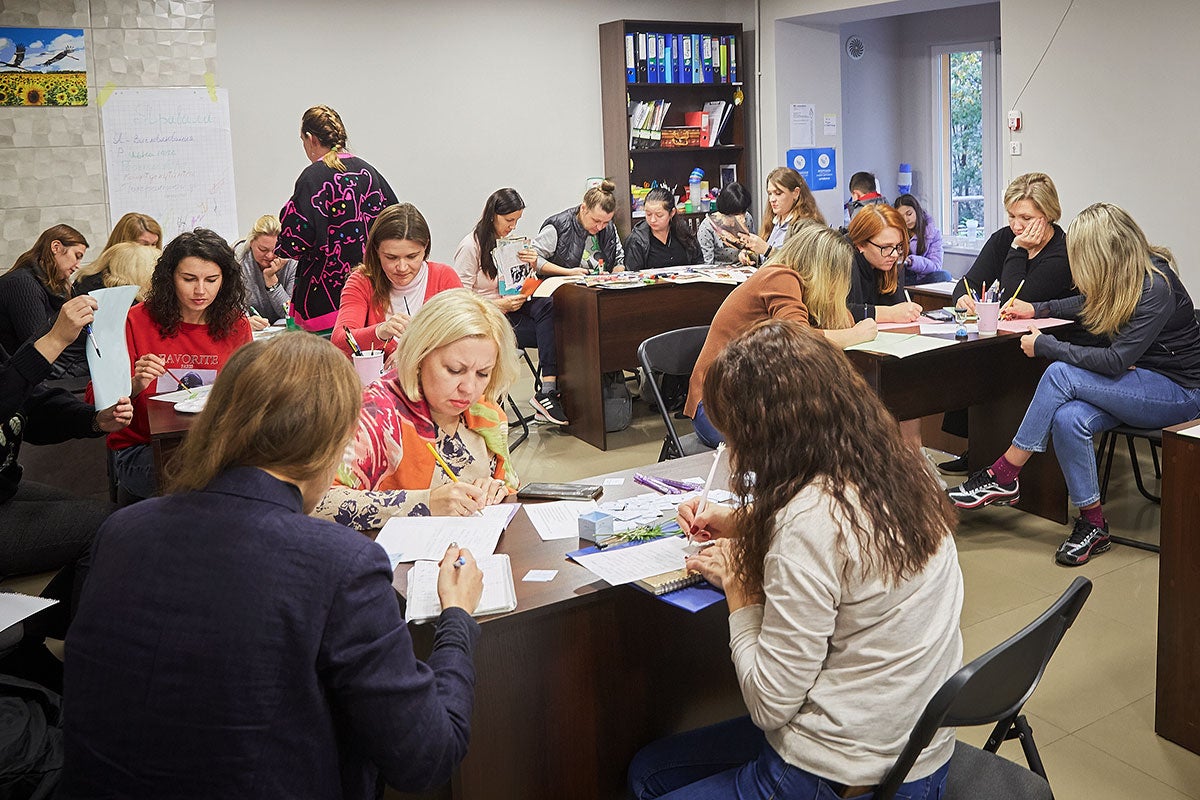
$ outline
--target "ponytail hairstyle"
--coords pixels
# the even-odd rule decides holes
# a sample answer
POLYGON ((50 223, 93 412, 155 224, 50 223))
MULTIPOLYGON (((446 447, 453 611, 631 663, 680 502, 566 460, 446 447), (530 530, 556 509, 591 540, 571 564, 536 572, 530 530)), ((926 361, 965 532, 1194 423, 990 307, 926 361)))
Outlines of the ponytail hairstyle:
POLYGON ((676 210, 675 198, 669 189, 658 187, 650 190, 645 199, 644 204, 655 203, 661 203, 668 214, 672 215, 670 219, 670 235, 678 241, 688 253, 694 254, 700 249, 695 233, 679 214, 672 213, 676 210))
POLYGON ((329 152, 323 156, 322 161, 331 169, 344 172, 345 168, 337 154, 345 151, 347 140, 347 134, 339 114, 333 109, 324 105, 310 107, 302 117, 301 134, 311 134, 322 146, 329 148, 329 152))
POLYGON ((480 270, 490 279, 497 278, 497 270, 493 262, 492 251, 496 244, 495 222, 497 217, 514 213, 525 208, 525 203, 514 188, 501 188, 492 193, 485 203, 482 215, 474 228, 473 235, 480 251, 480 270))
POLYGON ((57 241, 65 248, 81 245, 85 248, 89 246, 85 237, 77 229, 65 224, 56 224, 41 233, 32 248, 18 257, 14 263, 12 269, 27 266, 33 269, 35 276, 54 295, 65 298, 70 298, 72 294, 72 286, 70 277, 64 279, 59 276, 52 249, 53 243, 57 241))
POLYGON ((911 254, 920 255, 925 254, 927 247, 926 234, 927 216, 916 197, 908 192, 899 196, 894 205, 898 212, 902 206, 914 209, 916 224, 910 233, 916 238, 916 246, 911 254))
POLYGON ((604 213, 615 213, 616 207, 616 199, 614 194, 616 187, 612 181, 604 179, 600 184, 587 190, 583 197, 583 203, 589 209, 598 209, 604 213))

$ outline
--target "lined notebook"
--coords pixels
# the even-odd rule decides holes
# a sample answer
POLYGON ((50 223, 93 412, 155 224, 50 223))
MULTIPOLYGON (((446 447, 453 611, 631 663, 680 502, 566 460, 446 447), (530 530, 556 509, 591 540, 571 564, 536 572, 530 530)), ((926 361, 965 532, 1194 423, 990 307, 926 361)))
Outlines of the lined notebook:
MULTIPOLYGON (((510 561, 508 554, 478 555, 476 560, 483 574, 483 594, 472 616, 481 616, 515 610, 517 602, 510 561)), ((437 592, 438 562, 422 560, 415 562, 408 576, 406 620, 410 622, 420 622, 438 618, 442 610, 437 592)))
POLYGON ((701 582, 703 578, 699 572, 689 571, 685 568, 680 568, 633 582, 639 587, 657 596, 669 593, 701 582))

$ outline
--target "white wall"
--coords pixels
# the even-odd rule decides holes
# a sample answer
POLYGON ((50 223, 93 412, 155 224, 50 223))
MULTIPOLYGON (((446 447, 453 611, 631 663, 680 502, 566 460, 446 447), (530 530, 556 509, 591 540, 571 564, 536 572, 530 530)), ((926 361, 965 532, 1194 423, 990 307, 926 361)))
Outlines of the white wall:
MULTIPOLYGON (((849 177, 860 170, 874 173, 883 196, 894 200, 899 162, 914 160, 901 149, 901 130, 919 121, 910 119, 901 103, 900 80, 901 46, 899 17, 890 17, 844 24, 839 30, 842 43, 851 35, 858 35, 863 41, 866 49, 862 59, 855 61, 847 55, 844 47, 839 47, 842 78, 842 99, 844 123, 841 192, 848 199, 849 177)), ((929 126, 927 117, 923 125, 929 126)))
POLYGON ((217 8, 219 84, 229 88, 239 217, 243 230, 262 213, 276 213, 290 196, 297 176, 307 163, 299 142, 300 117, 307 107, 324 102, 338 110, 349 132, 350 150, 378 167, 401 198, 417 205, 431 224, 433 259, 450 262, 456 244, 476 223, 487 195, 501 186, 516 187, 527 203, 526 217, 517 232, 531 234, 546 216, 579 201, 587 177, 603 174, 597 25, 620 18, 746 22, 747 5, 716 0, 651 0, 554 4, 531 0, 425 3, 355 0, 340 5, 312 0, 263 0, 256 2, 220 2, 217 8))
MULTIPOLYGON (((764 147, 761 173, 762 179, 772 169, 783 164, 790 141, 789 122, 789 107, 791 103, 811 103, 815 105, 817 147, 837 147, 839 186, 843 185, 842 134, 843 130, 840 62, 838 56, 840 45, 837 31, 795 24, 782 23, 774 26, 775 35, 764 37, 772 39, 776 56, 774 74, 775 97, 772 105, 779 110, 775 126, 763 121, 764 134, 769 131, 774 142, 769 149, 764 147), (837 114, 839 131, 836 136, 824 136, 822 120, 825 113, 837 114)), ((835 226, 841 224, 844 200, 841 189, 814 192, 818 204, 827 221, 835 226)), ((756 208, 762 208, 765 188, 760 185, 755 188, 756 208)))
MULTIPOLYGON (((1024 114, 1024 130, 1012 138, 1022 141, 1023 156, 1003 158, 1006 178, 1033 170, 1046 171, 1057 183, 1066 221, 1091 202, 1110 201, 1125 207, 1143 227, 1151 241, 1171 247, 1179 260, 1180 273, 1195 298, 1200 296, 1200 239, 1197 235, 1195 205, 1189 198, 1200 184, 1197 131, 1200 127, 1200 73, 1194 60, 1200 27, 1200 4, 1190 0, 1146 0, 1138 4, 1117 0, 1076 0, 1045 60, 1017 105, 1024 114)), ((1001 0, 1003 108, 1011 108, 1022 85, 1028 80, 1068 0, 1001 0)))

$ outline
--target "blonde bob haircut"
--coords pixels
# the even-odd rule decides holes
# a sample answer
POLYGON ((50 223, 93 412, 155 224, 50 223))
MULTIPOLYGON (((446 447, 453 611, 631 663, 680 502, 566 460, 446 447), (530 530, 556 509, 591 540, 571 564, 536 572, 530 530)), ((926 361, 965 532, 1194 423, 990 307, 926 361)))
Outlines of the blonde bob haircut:
POLYGON ((237 466, 267 469, 299 481, 315 480, 339 464, 360 412, 362 386, 349 360, 327 340, 304 332, 283 332, 271 338, 246 344, 233 354, 217 378, 208 401, 168 469, 168 489, 175 492, 203 489, 222 473, 237 466))
POLYGON ((852 246, 837 231, 814 221, 806 221, 793 231, 785 243, 772 254, 767 266, 785 266, 798 273, 802 286, 804 303, 808 310, 811 327, 821 329, 846 329, 854 324, 846 303, 850 289, 854 258, 852 246))
POLYGON ((134 298, 138 302, 144 301, 150 285, 154 269, 161 254, 160 250, 156 247, 133 242, 120 242, 105 249, 94 262, 76 272, 74 281, 78 283, 81 278, 102 273, 104 287, 109 288, 121 286, 136 286, 140 288, 134 298))
POLYGON ((474 337, 490 339, 497 346, 497 358, 483 397, 499 405, 517 375, 516 340, 510 323, 494 303, 465 288, 456 288, 439 292, 421 307, 406 329, 392 358, 398 384, 411 400, 421 400, 420 368, 425 358, 435 350, 465 338, 474 337))
POLYGON ((253 243, 259 236, 274 236, 278 237, 281 233, 281 223, 278 217, 271 214, 267 214, 258 218, 254 224, 246 237, 247 243, 253 243))
POLYGON ((1048 175, 1038 172, 1032 172, 1018 176, 1011 181, 1004 193, 1003 202, 1006 209, 1010 208, 1014 203, 1024 199, 1031 200, 1050 223, 1057 223, 1061 218, 1062 212, 1057 190, 1052 180, 1048 175))
POLYGON ((1142 295, 1144 279, 1148 276, 1153 280, 1166 279, 1165 275, 1152 261, 1156 258, 1165 261, 1170 269, 1175 270, 1173 255, 1167 249, 1150 245, 1142 229, 1123 208, 1109 203, 1096 203, 1084 209, 1070 224, 1067 235, 1067 248, 1072 278, 1085 299, 1081 319, 1085 327, 1093 333, 1109 336, 1116 334, 1130 319, 1142 295))
POLYGON ((866 206, 858 212, 850 222, 847 234, 852 244, 860 250, 873 245, 873 240, 886 228, 893 228, 899 233, 902 246, 902 253, 889 271, 875 270, 878 291, 885 295, 895 292, 899 284, 900 263, 908 256, 909 238, 907 225, 900 213, 890 205, 880 203, 866 206))

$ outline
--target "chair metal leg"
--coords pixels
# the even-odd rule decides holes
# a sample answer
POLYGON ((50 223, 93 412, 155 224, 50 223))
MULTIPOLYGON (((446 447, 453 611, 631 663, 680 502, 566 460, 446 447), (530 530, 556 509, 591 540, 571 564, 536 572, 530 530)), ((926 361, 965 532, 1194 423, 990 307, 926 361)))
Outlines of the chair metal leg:
POLYGON ((1021 745, 1030 770, 1049 782, 1046 772, 1035 743, 1032 730, 1024 715, 1018 715, 1008 738, 1017 738, 1021 745))
POLYGON ((509 442, 509 452, 515 451, 519 445, 523 443, 529 437, 529 423, 530 417, 524 416, 518 408, 514 399, 509 394, 506 399, 514 414, 513 421, 522 428, 522 434, 509 442))
POLYGON ((1156 479, 1161 480, 1162 478, 1162 472, 1158 452, 1158 446, 1154 441, 1150 441, 1150 450, 1156 479))
POLYGON ((1148 491, 1144 484, 1142 474, 1138 460, 1133 436, 1126 436, 1129 453, 1135 478, 1136 485, 1140 493, 1147 499, 1155 503, 1161 503, 1161 498, 1148 491))

